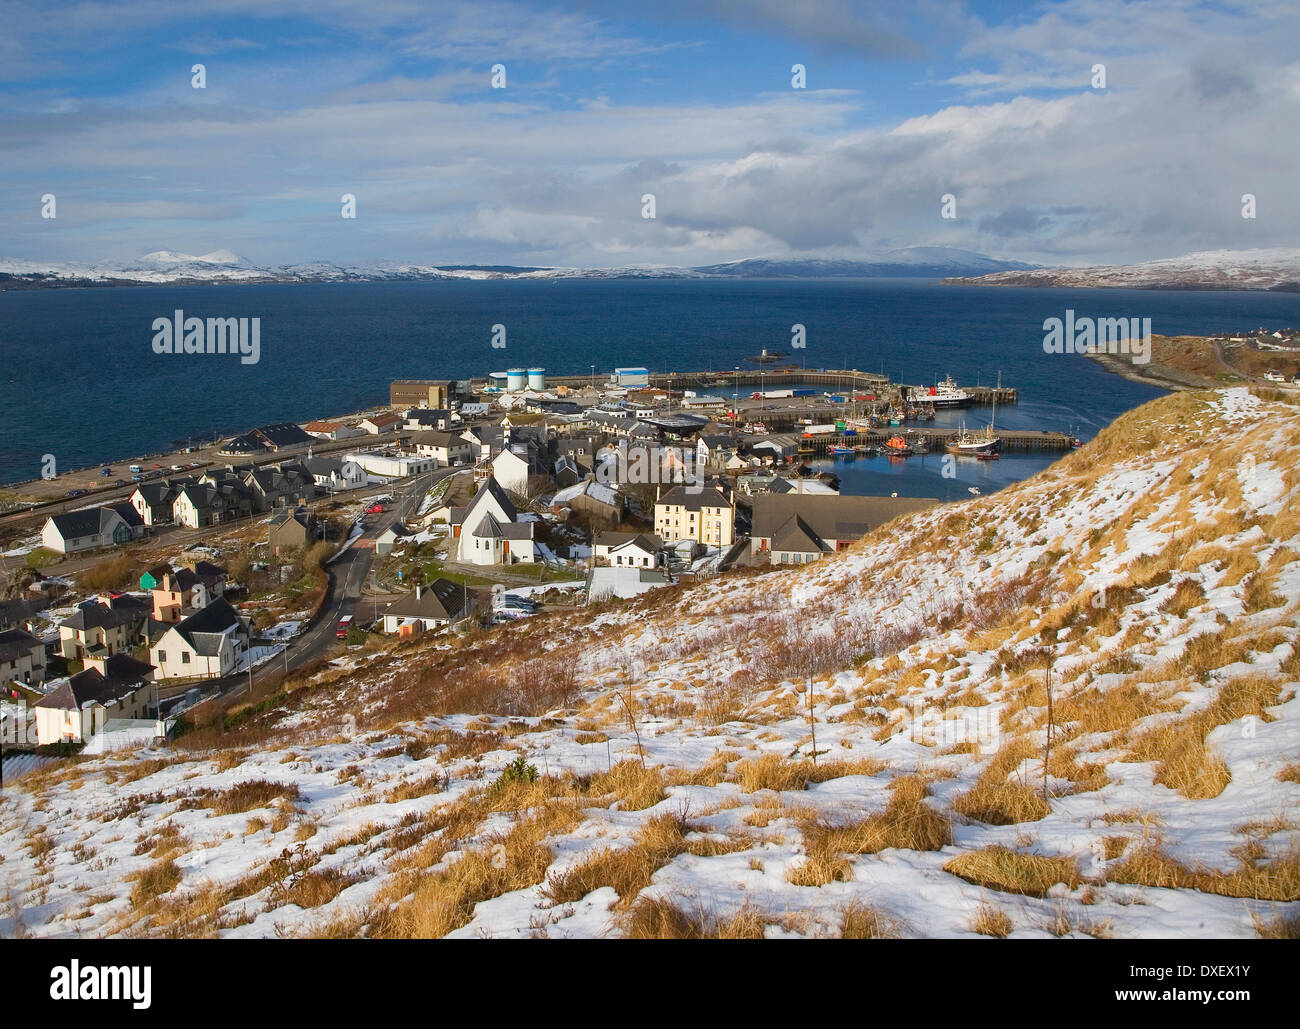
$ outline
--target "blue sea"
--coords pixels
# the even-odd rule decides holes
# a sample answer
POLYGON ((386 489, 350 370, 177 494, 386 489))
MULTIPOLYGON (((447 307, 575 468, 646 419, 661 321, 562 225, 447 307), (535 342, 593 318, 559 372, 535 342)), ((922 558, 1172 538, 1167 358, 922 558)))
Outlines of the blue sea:
MULTIPOLYGON (((1300 296, 1293 294, 947 287, 932 280, 578 280, 143 287, 0 292, 0 348, 6 416, 0 423, 0 483, 39 476, 43 454, 54 454, 61 471, 165 450, 190 437, 236 432, 275 421, 302 421, 385 404, 394 378, 467 378, 515 366, 543 366, 552 374, 589 374, 631 364, 658 370, 729 370, 763 349, 785 351, 807 367, 849 367, 886 373, 896 380, 928 384, 949 373, 962 384, 1003 382, 1020 390, 1020 404, 998 410, 998 426, 1072 430, 1086 440, 1121 413, 1160 393, 1110 375, 1082 356, 1044 354, 1042 322, 1071 308, 1081 317, 1151 317, 1155 334, 1177 334, 1300 324, 1300 296), (258 364, 242 365, 237 355, 155 355, 152 323, 180 309, 188 316, 261 318, 261 354, 258 364), (806 350, 791 350, 791 325, 806 326, 806 350), (506 349, 492 348, 493 325, 506 325, 506 349)), ((938 455, 894 465, 883 459, 825 462, 843 477, 845 492, 957 497, 976 484, 985 492, 1030 474, 1052 461, 1051 456, 1009 455, 996 463, 962 462, 958 480, 944 480, 938 455)), ((963 413, 969 423, 982 424, 989 411, 978 407, 963 413)))

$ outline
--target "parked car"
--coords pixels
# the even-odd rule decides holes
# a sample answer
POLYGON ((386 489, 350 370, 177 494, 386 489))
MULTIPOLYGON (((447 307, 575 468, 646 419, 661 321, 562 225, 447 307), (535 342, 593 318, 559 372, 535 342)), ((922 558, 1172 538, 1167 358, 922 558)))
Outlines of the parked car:
POLYGON ((376 503, 365 509, 365 513, 372 514, 382 513, 385 509, 382 503, 376 503))

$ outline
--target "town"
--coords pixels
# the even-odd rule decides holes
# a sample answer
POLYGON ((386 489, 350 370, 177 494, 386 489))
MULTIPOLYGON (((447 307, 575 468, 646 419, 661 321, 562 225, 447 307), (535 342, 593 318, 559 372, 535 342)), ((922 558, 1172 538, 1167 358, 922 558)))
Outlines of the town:
POLYGON ((185 463, 130 463, 124 472, 101 468, 109 482, 4 515, 10 520, 48 510, 38 534, 11 542, 5 561, 10 597, 0 609, 0 673, 6 684, 6 746, 128 748, 166 737, 190 708, 254 688, 262 679, 367 641, 510 622, 548 608, 604 603, 729 572, 811 562, 834 553, 895 517, 939 503, 936 498, 841 495, 837 478, 805 464, 810 455, 846 451, 925 453, 934 404, 1015 402, 1015 390, 892 387, 882 375, 767 370, 676 381, 637 368, 617 368, 604 383, 581 375, 548 382, 542 368, 518 368, 476 380, 395 380, 387 406, 346 418, 263 425, 184 454, 185 463), (798 377, 842 390, 778 388, 798 377))

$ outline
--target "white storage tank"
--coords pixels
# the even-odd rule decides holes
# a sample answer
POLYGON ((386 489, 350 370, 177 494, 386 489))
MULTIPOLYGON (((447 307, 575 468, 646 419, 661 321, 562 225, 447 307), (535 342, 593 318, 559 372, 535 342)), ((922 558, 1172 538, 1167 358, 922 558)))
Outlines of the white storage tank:
POLYGON ((545 369, 541 367, 528 368, 527 377, 528 389, 538 391, 544 391, 546 388, 545 369))
POLYGON ((526 387, 526 374, 524 368, 513 368, 507 370, 507 389, 512 392, 517 391, 523 391, 526 387))

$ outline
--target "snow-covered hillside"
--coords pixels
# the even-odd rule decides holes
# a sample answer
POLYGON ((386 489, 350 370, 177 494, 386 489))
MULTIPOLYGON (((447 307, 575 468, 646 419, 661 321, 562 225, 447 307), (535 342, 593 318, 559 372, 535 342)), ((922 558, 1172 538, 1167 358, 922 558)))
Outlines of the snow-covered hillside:
POLYGON ((109 284, 192 282, 318 282, 428 280, 690 278, 742 278, 771 277, 796 278, 973 275, 1004 269, 1032 267, 1018 262, 1001 261, 975 253, 943 247, 913 247, 865 255, 855 260, 753 260, 696 268, 652 266, 628 266, 605 268, 434 266, 388 261, 354 265, 314 262, 258 268, 245 258, 224 249, 198 257, 162 249, 133 261, 76 264, 0 259, 0 287, 6 275, 20 285, 31 287, 92 283, 109 284))
POLYGON ((1075 287, 1102 287, 1176 289, 1300 290, 1300 248, 1270 248, 1266 249, 1204 251, 1131 265, 1099 266, 997 272, 973 278, 953 278, 947 281, 954 284, 1075 287))
POLYGON ((5 934, 493 936, 694 935, 1124 937, 1295 935, 1300 908, 1300 410, 1242 389, 1166 396, 1124 416, 1085 447, 1029 480, 993 495, 906 516, 812 567, 733 576, 461 637, 423 637, 340 659, 222 736, 201 732, 161 752, 48 766, 5 788, 0 808, 5 934))

